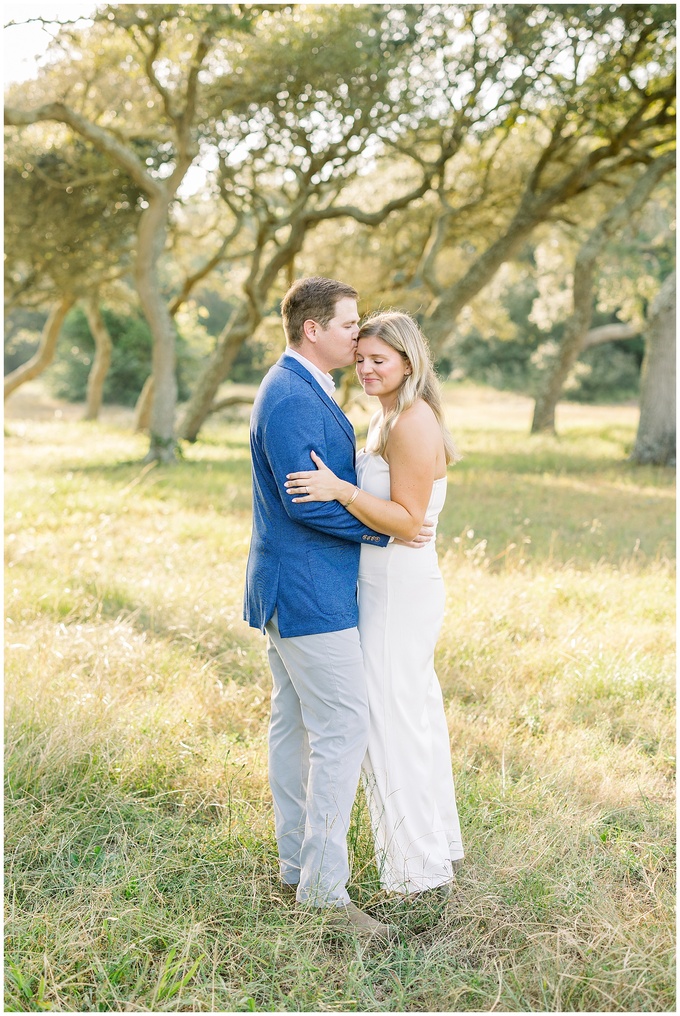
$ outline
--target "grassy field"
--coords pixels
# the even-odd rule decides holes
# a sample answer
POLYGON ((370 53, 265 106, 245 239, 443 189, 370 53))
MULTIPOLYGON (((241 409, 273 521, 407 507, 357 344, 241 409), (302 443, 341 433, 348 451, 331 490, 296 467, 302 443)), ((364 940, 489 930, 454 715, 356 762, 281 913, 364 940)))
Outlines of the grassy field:
MULTIPOLYGON (((448 393, 451 420, 465 459, 452 470, 438 540, 449 605, 436 659, 447 708, 466 858, 450 905, 439 914, 415 907, 393 916, 403 930, 400 944, 378 953, 326 937, 322 918, 299 918, 279 891, 265 756, 269 685, 264 640, 241 621, 242 584, 250 530, 249 460, 245 419, 214 422, 178 467, 141 468, 145 444, 112 415, 99 424, 78 423, 71 413, 7 420, 6 572, 5 1011, 669 1011, 674 1009, 674 474, 627 464, 637 416, 633 407, 560 407, 560 437, 528 438, 528 400, 463 386, 448 393)), ((351 832, 353 900, 379 916, 394 907, 378 890, 365 813, 359 798, 351 832)), ((357 428, 365 427, 365 412, 354 409, 357 428)))

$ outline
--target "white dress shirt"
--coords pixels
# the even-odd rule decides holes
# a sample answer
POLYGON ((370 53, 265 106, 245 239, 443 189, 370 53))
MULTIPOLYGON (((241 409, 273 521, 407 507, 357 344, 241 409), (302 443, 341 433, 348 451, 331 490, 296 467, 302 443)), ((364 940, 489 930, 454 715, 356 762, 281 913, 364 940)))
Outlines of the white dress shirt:
POLYGON ((332 399, 336 387, 335 383, 331 375, 323 371, 304 356, 288 345, 286 348, 286 353, 294 358, 304 366, 313 376, 332 399))

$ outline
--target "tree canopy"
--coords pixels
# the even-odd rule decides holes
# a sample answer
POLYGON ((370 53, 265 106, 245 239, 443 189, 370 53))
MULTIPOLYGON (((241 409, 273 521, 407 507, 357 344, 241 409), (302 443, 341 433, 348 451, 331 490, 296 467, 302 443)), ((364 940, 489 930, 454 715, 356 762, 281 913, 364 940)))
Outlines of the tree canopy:
POLYGON ((195 438, 239 352, 273 310, 292 278, 330 264, 335 274, 368 283, 370 300, 403 305, 417 314, 438 356, 456 334, 461 311, 473 304, 511 260, 526 259, 536 230, 587 221, 590 197, 603 208, 616 205, 621 187, 636 185, 650 163, 675 147, 674 5, 426 4, 314 5, 98 5, 88 29, 65 25, 57 35, 52 59, 36 80, 10 89, 7 98, 9 192, 18 196, 6 227, 12 295, 30 303, 110 265, 129 272, 154 338, 151 458, 171 456, 176 437, 176 314, 200 284, 226 285, 232 312, 199 375, 178 430, 182 437, 195 438), (29 239, 21 225, 31 219, 37 225, 29 239))

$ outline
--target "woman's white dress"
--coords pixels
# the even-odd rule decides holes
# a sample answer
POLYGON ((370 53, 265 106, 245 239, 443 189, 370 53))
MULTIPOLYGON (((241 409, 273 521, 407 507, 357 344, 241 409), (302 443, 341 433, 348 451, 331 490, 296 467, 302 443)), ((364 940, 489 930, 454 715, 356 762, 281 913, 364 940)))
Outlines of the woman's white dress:
MULTIPOLYGON (((360 634, 368 687, 371 722, 369 744, 363 768, 363 780, 369 807, 382 888, 407 894, 447 883, 453 876, 452 862, 464 857, 453 782, 449 738, 440 686, 434 669, 434 650, 443 619, 445 595, 434 540, 419 550, 392 543, 385 548, 362 545, 358 587, 360 634)), ((378 497, 390 500, 390 466, 381 456, 365 451, 358 455, 357 471, 359 487, 378 497)), ((447 481, 444 477, 435 481, 425 518, 436 520, 445 502, 447 481)))

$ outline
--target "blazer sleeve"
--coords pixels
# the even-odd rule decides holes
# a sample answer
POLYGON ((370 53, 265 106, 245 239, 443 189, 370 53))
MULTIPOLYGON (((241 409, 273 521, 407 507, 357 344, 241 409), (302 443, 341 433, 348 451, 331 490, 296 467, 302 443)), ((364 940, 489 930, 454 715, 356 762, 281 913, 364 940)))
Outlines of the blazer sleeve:
MULTIPOLYGON (((338 453, 329 448, 324 422, 318 411, 310 412, 304 400, 294 397, 289 397, 279 402, 269 416, 263 436, 264 446, 279 496, 286 512, 291 519, 310 528, 354 542, 363 543, 369 540, 373 546, 386 546, 390 538, 364 525, 336 501, 294 503, 291 495, 287 493, 284 484, 288 473, 315 468, 310 453, 313 449, 335 472, 338 468, 334 460, 338 453)), ((353 464, 348 454, 349 470, 345 469, 343 479, 353 480, 353 464)), ((338 428, 338 442, 349 442, 349 438, 342 432, 335 421, 333 426, 338 428)))

